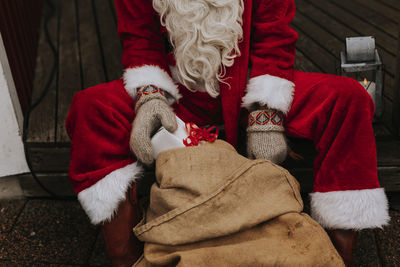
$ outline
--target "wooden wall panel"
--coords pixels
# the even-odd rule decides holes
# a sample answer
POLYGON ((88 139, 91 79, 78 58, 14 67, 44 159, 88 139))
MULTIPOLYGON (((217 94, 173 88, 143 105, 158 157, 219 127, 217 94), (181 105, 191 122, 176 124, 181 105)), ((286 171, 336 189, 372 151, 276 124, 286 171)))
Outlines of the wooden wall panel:
POLYGON ((397 135, 400 136, 400 18, 397 20, 399 21, 398 26, 398 36, 397 57, 397 66, 395 88, 396 97, 395 97, 393 113, 393 121, 397 131, 397 135))

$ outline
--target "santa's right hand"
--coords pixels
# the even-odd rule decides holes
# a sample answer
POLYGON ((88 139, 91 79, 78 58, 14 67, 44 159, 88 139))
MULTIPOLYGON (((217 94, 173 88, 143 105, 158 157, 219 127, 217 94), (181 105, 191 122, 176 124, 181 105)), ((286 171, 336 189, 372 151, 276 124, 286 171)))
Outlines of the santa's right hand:
POLYGON ((172 109, 168 104, 167 100, 162 93, 154 93, 147 95, 142 94, 137 101, 135 109, 136 111, 136 115, 132 127, 130 139, 130 148, 138 160, 147 165, 152 164, 154 160, 153 151, 151 143, 151 135, 162 126, 170 132, 174 132, 177 128, 177 124, 176 117, 172 109))

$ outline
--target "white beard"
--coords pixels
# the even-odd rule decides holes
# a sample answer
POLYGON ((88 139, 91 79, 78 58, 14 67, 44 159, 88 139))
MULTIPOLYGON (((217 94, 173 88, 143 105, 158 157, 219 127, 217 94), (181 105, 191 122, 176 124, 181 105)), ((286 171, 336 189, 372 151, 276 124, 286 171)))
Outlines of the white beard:
POLYGON ((207 91, 212 97, 216 97, 220 94, 218 82, 223 82, 226 68, 232 66, 234 62, 234 58, 240 55, 238 44, 243 35, 242 28, 243 0, 153 0, 153 7, 160 14, 161 22, 166 28, 169 34, 170 41, 174 48, 174 52, 177 71, 176 72, 178 81, 184 85, 190 90, 195 91, 207 91))

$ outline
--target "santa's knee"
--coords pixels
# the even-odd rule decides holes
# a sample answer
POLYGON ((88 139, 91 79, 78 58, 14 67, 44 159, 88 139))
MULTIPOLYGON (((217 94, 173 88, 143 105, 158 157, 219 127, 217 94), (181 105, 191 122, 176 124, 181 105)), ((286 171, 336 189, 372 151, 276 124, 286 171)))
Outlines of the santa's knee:
POLYGON ((332 91, 328 94, 334 101, 334 108, 341 111, 344 114, 349 115, 353 114, 364 118, 372 119, 375 109, 373 101, 371 97, 367 91, 359 82, 354 79, 348 77, 338 76, 332 76, 324 82, 326 87, 332 91))
MULTIPOLYGON (((107 105, 111 106, 113 102, 115 102, 116 98, 121 98, 121 92, 124 92, 122 81, 117 80, 107 83, 99 84, 76 93, 73 98, 70 110, 79 113, 86 114, 102 105, 107 105)), ((123 97, 127 98, 131 98, 127 94, 123 97)))
POLYGON ((126 93, 121 80, 117 80, 111 82, 97 85, 78 92, 74 95, 66 121, 66 128, 69 135, 72 139, 75 127, 85 125, 89 127, 97 125, 95 121, 100 120, 106 124, 111 121, 118 120, 123 124, 130 123, 134 117, 134 100, 126 93))
POLYGON ((89 121, 91 116, 96 116, 95 113, 97 113, 96 108, 99 104, 99 100, 100 96, 97 92, 97 86, 89 88, 79 92, 74 95, 69 112, 66 119, 66 129, 71 139, 73 138, 76 127, 82 126, 82 123, 89 121))

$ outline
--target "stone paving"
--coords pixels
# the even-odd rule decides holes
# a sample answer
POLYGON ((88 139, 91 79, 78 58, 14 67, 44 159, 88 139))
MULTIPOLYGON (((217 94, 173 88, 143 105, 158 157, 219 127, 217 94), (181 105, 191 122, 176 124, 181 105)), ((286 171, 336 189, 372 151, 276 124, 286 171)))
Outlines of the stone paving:
POLYGON ((27 200, 6 200, 0 201, 0 266, 110 266, 105 254, 103 243, 98 227, 91 225, 87 217, 77 201, 63 201, 47 199, 29 199, 27 200))
MULTIPOLYGON (((76 200, 55 200, 46 198, 35 199, 0 200, 0 266, 111 266, 104 252, 104 244, 98 227, 91 225, 80 205, 76 200)), ((365 230, 360 233, 358 240, 359 245, 355 253, 357 266, 400 266, 400 212, 392 210, 391 215, 392 219, 390 225, 382 230, 365 230)))

